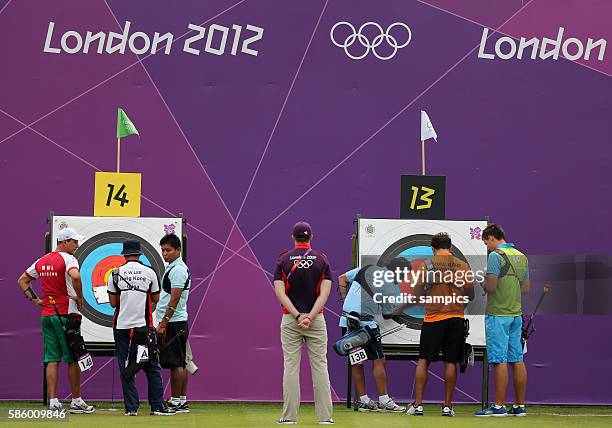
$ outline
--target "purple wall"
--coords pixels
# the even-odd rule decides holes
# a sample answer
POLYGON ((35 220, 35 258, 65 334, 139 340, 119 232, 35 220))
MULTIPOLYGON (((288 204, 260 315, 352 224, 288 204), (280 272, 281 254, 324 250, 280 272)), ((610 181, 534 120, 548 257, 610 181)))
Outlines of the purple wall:
MULTIPOLYGON (((0 53, 2 60, 0 87, 0 180, 3 191, 0 222, 5 244, 0 280, 5 289, 5 319, 0 328, 0 366, 20 369, 0 371, 0 399, 22 399, 39 397, 42 350, 38 313, 19 293, 14 280, 42 252, 46 218, 50 210, 66 215, 93 215, 94 172, 114 170, 116 108, 122 106, 141 132, 140 140, 131 136, 123 145, 122 170, 143 173, 142 217, 186 214, 190 241, 190 266, 195 279, 190 301, 193 350, 202 369, 189 385, 192 400, 281 400, 282 357, 279 338, 280 312, 269 283, 276 253, 289 245, 290 226, 298 219, 307 219, 314 226, 317 247, 327 252, 337 275, 349 267, 353 215, 394 218, 399 214, 399 175, 420 172, 419 110, 426 109, 439 135, 439 142, 427 144, 428 174, 447 176, 447 218, 490 218, 505 225, 511 239, 529 254, 562 255, 608 254, 612 233, 607 223, 612 203, 609 181, 612 126, 612 52, 587 60, 478 59, 478 48, 484 25, 515 37, 554 37, 562 25, 568 37, 612 40, 612 5, 605 1, 508 0, 503 2, 434 0, 373 2, 349 0, 323 1, 190 1, 174 7, 142 1, 0 2, 0 53), (132 31, 184 34, 189 23, 264 27, 263 39, 253 44, 259 55, 190 55, 182 50, 186 36, 175 43, 169 56, 158 53, 139 62, 135 54, 52 54, 42 52, 49 21, 55 21, 54 47, 65 30, 116 32, 129 19, 132 31), (370 55, 359 61, 350 60, 330 39, 330 28, 341 20, 358 26, 371 20, 386 28, 394 22, 405 22, 412 30, 412 41, 387 62, 370 55)), ((544 316, 528 352, 529 401, 552 403, 612 403, 604 366, 612 357, 609 335, 610 317, 544 316), (589 350, 588 364, 578 364, 574 350, 589 350)), ((100 399, 119 395, 117 372, 112 393, 113 362, 98 358, 95 373, 85 375, 84 397, 100 399)), ((410 399, 414 365, 394 362, 390 365, 391 391, 399 399, 410 399)), ((473 370, 460 378, 458 401, 480 399, 480 370, 473 370)), ((345 362, 329 352, 334 399, 345 394, 345 362)), ((428 394, 433 400, 441 397, 441 382, 432 379, 428 394)), ((330 310, 327 315, 331 338, 337 338, 336 317, 330 310)), ((486 44, 489 53, 501 34, 495 33, 486 44)), ((334 294, 328 308, 338 313, 339 301, 334 294)), ((305 399, 313 397, 304 376, 305 399)))

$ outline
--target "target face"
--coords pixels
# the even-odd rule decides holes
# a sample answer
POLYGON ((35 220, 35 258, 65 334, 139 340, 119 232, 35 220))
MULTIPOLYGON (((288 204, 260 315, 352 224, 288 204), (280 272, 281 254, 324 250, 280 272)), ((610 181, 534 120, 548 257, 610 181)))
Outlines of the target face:
POLYGON ((82 333, 86 342, 113 342, 112 326, 114 310, 110 305, 107 292, 107 282, 112 269, 125 263, 124 257, 120 255, 123 242, 127 240, 140 240, 143 255, 139 258, 141 262, 153 268, 161 279, 165 267, 158 243, 167 232, 173 232, 181 236, 182 218, 132 218, 98 217, 53 217, 52 243, 55 243, 55 236, 60 229, 66 227, 73 227, 80 234, 85 236, 75 254, 80 266, 84 301, 81 311, 83 316, 82 333))
MULTIPOLYGON (((486 270, 486 262, 487 250, 479 234, 488 224, 484 221, 407 220, 373 219, 359 219, 359 266, 372 265, 385 266, 394 258, 403 257, 410 261, 414 270, 423 260, 434 256, 430 244, 432 236, 440 232, 448 233, 453 243, 452 250, 454 256, 466 262, 472 271, 486 270)), ((419 344, 420 330, 424 316, 424 306, 414 305, 404 311, 406 317, 405 328, 396 333, 383 337, 383 343, 396 345, 409 344, 419 344)), ((470 320, 470 343, 474 345, 484 345, 484 307, 486 302, 478 286, 475 284, 476 298, 466 307, 466 315, 470 320)), ((394 320, 376 319, 383 332, 399 326, 394 320)), ((408 285, 401 289, 402 293, 411 294, 412 288, 408 285)))
POLYGON ((120 255, 122 244, 125 240, 139 240, 144 254, 139 258, 143 263, 153 268, 160 277, 164 270, 164 263, 156 249, 136 235, 121 231, 112 231, 99 234, 86 241, 80 246, 75 254, 80 266, 83 288, 84 303, 81 311, 84 316, 102 326, 112 327, 114 309, 110 306, 107 291, 107 281, 112 269, 125 263, 124 257, 120 255))

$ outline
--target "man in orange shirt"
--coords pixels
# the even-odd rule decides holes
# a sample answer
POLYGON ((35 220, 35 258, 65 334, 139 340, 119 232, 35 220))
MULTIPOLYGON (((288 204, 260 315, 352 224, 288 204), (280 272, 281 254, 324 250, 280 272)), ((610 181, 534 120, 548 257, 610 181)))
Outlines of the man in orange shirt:
POLYGON ((421 330, 419 358, 415 378, 415 402, 408 408, 407 415, 423 415, 422 399, 428 376, 429 363, 440 360, 440 351, 445 365, 445 398, 442 412, 442 416, 455 416, 452 404, 452 396, 455 388, 457 375, 457 364, 461 358, 464 334, 464 309, 466 304, 474 298, 473 276, 467 263, 453 256, 451 251, 452 243, 448 233, 438 233, 432 237, 431 244, 434 254, 433 259, 424 261, 418 270, 419 275, 414 288, 414 293, 419 302, 425 304, 425 315, 421 330))

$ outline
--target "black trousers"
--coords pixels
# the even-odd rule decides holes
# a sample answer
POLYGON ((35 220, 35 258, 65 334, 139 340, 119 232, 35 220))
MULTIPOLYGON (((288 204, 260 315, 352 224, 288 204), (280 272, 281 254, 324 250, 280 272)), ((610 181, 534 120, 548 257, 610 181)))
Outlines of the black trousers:
MULTIPOLYGON (((139 399, 138 392, 135 385, 135 377, 126 381, 125 372, 125 362, 129 354, 136 354, 136 346, 129 350, 130 338, 130 329, 114 329, 114 335, 116 350, 116 354, 120 371, 124 402, 126 412, 133 411, 137 411, 139 407, 139 399)), ((148 383, 148 400, 152 411, 159 410, 165 407, 163 396, 163 383, 160 366, 157 355, 149 355, 149 360, 143 364, 142 368, 146 375, 148 383)))

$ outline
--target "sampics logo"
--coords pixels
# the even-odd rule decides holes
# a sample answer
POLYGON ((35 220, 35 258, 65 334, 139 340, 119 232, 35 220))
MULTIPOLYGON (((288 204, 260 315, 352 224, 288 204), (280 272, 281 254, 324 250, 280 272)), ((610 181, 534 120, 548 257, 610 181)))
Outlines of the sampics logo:
POLYGON ((560 55, 571 61, 583 59, 588 61, 596 57, 598 61, 603 61, 607 42, 606 40, 602 38, 596 41, 589 37, 585 43, 576 37, 563 38, 565 30, 563 26, 559 28, 556 39, 552 39, 544 37, 541 40, 535 37, 527 40, 525 37, 521 37, 518 41, 508 36, 500 37, 495 43, 493 47, 491 45, 487 46, 487 39, 489 36, 489 29, 485 27, 482 34, 480 45, 478 53, 478 57, 484 59, 498 59, 507 60, 515 58, 520 59, 524 57, 529 57, 533 60, 538 58, 543 59, 551 58, 557 60, 560 55))

